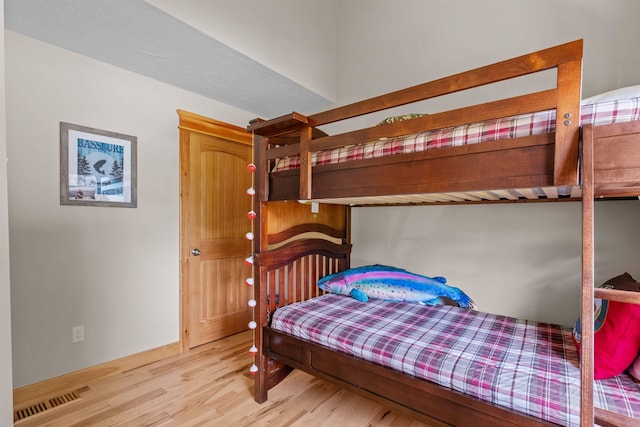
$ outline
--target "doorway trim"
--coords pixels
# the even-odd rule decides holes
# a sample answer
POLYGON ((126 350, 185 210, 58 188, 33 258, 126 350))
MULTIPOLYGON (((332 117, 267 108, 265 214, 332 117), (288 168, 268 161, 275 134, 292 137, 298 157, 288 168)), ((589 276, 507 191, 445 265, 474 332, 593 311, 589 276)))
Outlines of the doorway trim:
POLYGON ((189 112, 184 110, 178 109, 180 136, 180 218, 179 242, 180 283, 179 287, 180 307, 180 346, 182 352, 189 350, 189 332, 188 328, 189 322, 189 299, 186 294, 189 281, 189 270, 188 266, 190 250, 188 237, 190 232, 189 223, 186 219, 190 217, 189 193, 190 189, 190 133, 194 132, 217 137, 240 143, 246 144, 247 138, 247 130, 241 127, 189 112))

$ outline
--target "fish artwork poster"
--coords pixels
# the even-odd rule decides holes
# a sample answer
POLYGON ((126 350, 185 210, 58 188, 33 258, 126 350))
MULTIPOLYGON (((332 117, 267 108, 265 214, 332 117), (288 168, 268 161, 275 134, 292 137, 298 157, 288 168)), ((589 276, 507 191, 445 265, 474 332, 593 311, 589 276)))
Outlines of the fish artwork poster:
POLYGON ((136 207, 137 203, 136 190, 136 137, 61 122, 61 204, 96 206, 136 207))

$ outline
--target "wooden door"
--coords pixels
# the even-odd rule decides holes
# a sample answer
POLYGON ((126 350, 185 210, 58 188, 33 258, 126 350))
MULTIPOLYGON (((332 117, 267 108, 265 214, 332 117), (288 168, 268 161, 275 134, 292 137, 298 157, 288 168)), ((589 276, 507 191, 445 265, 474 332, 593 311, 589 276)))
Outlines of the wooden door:
POLYGON ((182 111, 178 111, 180 117, 181 149, 181 250, 182 349, 191 348, 247 329, 252 316, 247 303, 252 296, 252 288, 245 284, 252 271, 243 262, 251 254, 251 241, 246 239, 246 233, 252 231, 252 225, 246 214, 252 209, 252 200, 247 194, 247 189, 252 186, 252 176, 246 169, 251 160, 251 136, 244 129, 182 111))

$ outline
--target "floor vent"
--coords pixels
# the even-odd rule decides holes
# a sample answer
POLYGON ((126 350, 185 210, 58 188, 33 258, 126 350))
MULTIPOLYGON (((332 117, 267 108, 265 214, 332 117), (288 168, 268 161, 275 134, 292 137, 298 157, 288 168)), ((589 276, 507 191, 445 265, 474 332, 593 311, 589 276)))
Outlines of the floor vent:
POLYGON ((54 408, 71 402, 80 398, 80 397, 77 391, 73 391, 68 393, 62 394, 22 409, 16 410, 14 413, 14 422, 20 421, 32 416, 45 412, 54 408))

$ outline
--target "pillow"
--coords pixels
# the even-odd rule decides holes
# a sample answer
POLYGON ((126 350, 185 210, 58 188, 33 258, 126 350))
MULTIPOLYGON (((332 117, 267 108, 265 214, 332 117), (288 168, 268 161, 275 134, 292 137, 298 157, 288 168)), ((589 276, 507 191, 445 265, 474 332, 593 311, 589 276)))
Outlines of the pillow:
POLYGON ((460 307, 471 308, 475 307, 471 298, 459 289, 451 286, 446 285, 446 277, 428 277, 409 272, 399 268, 376 264, 372 265, 354 268, 323 277, 318 281, 318 285, 323 291, 350 296, 361 302, 366 302, 370 298, 394 301, 414 302, 429 305, 456 305, 460 307))
POLYGON ((378 123, 377 125, 380 125, 393 123, 401 121, 408 120, 425 116, 428 114, 419 114, 415 113, 417 114, 409 114, 394 116, 388 117, 378 123))
MULTIPOLYGON (((594 299, 594 379, 600 379, 612 377, 621 374, 633 363, 640 350, 640 305, 605 300, 594 299)), ((607 288, 636 291, 640 290, 640 285, 627 272, 605 282, 600 288, 607 288)), ((573 329, 573 336, 578 352, 580 351, 581 329, 579 318, 573 329)))
POLYGON ((607 102, 617 100, 624 100, 636 98, 640 97, 640 84, 635 86, 630 86, 613 90, 587 98, 586 98, 581 101, 581 105, 596 104, 596 103, 607 102))

